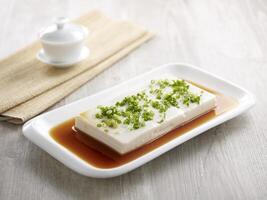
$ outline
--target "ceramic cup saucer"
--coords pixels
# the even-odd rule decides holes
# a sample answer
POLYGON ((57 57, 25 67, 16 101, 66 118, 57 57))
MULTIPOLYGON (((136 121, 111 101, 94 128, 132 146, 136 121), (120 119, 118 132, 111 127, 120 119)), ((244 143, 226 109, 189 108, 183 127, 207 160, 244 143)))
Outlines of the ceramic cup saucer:
POLYGON ((74 60, 69 61, 65 62, 61 62, 51 61, 46 55, 43 49, 39 50, 40 51, 36 54, 36 58, 42 62, 46 64, 48 64, 56 67, 61 68, 69 67, 85 59, 89 54, 89 49, 87 47, 83 47, 81 51, 81 54, 74 60))

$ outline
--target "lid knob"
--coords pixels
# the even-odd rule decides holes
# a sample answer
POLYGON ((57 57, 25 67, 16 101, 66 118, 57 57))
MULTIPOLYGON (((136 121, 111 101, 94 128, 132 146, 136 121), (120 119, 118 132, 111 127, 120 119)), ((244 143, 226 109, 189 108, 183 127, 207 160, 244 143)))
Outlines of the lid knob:
POLYGON ((63 29, 64 25, 69 22, 69 18, 63 17, 59 17, 55 19, 55 23, 57 27, 58 30, 63 29))

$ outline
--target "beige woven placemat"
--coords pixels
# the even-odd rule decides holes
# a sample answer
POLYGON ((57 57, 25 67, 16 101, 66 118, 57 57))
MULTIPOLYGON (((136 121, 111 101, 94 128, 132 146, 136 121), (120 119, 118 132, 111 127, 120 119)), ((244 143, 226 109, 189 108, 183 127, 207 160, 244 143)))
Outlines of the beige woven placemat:
POLYGON ((1 120, 6 120, 12 123, 22 123, 43 111, 76 89, 123 57, 146 41, 150 39, 153 35, 149 32, 134 24, 124 21, 114 21, 108 18, 99 11, 93 11, 75 21, 84 25, 90 30, 91 34, 86 42, 91 51, 91 55, 84 61, 77 65, 67 69, 58 69, 39 62, 35 57, 36 52, 41 48, 39 43, 36 42, 3 60, 0 63, 0 114, 1 120))

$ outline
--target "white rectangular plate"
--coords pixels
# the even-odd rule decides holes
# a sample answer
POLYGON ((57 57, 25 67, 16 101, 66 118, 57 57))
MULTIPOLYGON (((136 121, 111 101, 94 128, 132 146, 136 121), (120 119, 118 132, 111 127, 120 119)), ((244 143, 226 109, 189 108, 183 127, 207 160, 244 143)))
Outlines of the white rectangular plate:
POLYGON ((105 90, 72 103, 43 114, 34 118, 26 123, 23 127, 23 134, 31 141, 68 167, 81 174, 87 176, 101 178, 105 178, 117 176, 128 172, 148 162, 173 148, 186 141, 200 134, 213 127, 237 116, 252 106, 255 102, 253 95, 246 90, 232 83, 191 65, 178 63, 161 66, 149 72, 113 87, 105 90), (124 90, 135 88, 146 80, 159 79, 169 75, 174 75, 178 78, 189 80, 219 92, 225 95, 233 97, 239 102, 238 106, 199 126, 146 154, 130 162, 116 168, 106 169, 97 168, 87 163, 64 147, 59 144, 50 137, 49 132, 51 128, 75 116, 84 111, 93 103, 101 104, 101 99, 104 99, 107 95, 110 98, 115 97, 124 90))

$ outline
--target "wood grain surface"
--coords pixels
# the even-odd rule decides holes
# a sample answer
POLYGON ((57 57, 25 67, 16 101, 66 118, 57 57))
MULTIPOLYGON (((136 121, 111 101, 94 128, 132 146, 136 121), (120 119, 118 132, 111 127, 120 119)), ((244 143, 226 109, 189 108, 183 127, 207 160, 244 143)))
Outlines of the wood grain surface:
POLYGON ((113 17, 121 19, 129 19, 138 23, 157 33, 156 38, 95 78, 77 91, 60 102, 51 109, 61 106, 97 92, 152 69, 156 66, 169 62, 186 62, 194 64, 243 86, 255 94, 257 101, 256 106, 246 113, 230 121, 210 130, 163 155, 151 162, 129 173, 119 177, 108 179, 95 179, 81 176, 67 168, 27 140, 21 133, 21 126, 12 125, 7 123, 0 123, 0 199, 7 200, 25 199, 29 200, 48 199, 88 199, 92 200, 105 199, 113 200, 138 199, 201 199, 205 200, 222 199, 267 199, 267 57, 267 0, 261 0, 150 0, 115 0, 111 1, 85 0, 0 0, 0 57, 3 58, 36 39, 36 33, 43 27, 49 24, 54 17, 66 15, 72 18, 77 17, 91 9, 98 8, 113 17))

